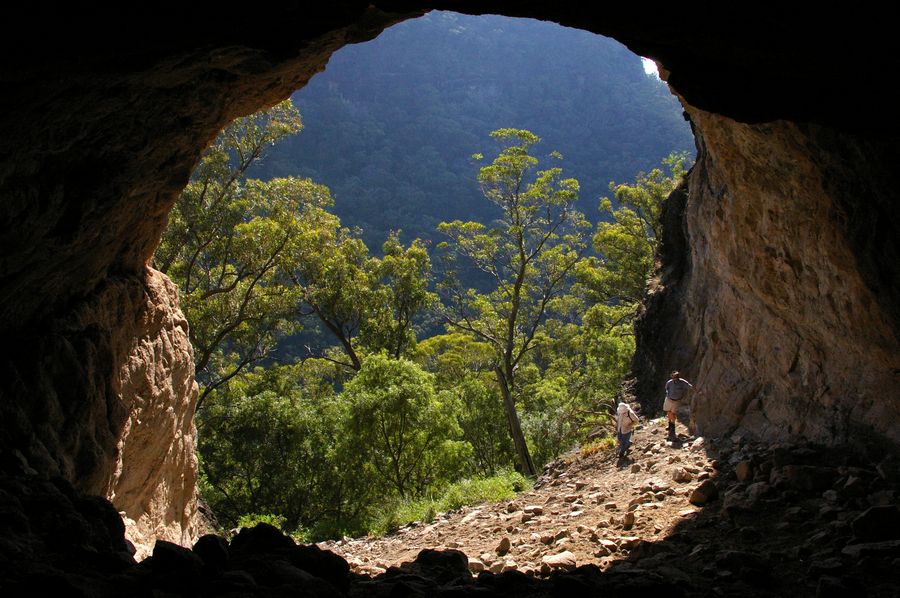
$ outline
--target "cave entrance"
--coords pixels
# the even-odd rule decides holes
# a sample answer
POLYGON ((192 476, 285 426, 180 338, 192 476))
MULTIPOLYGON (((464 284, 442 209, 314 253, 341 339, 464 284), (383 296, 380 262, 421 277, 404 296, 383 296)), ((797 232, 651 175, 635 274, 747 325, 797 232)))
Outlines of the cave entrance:
POLYGON ((631 356, 630 324, 651 264, 657 206, 632 205, 626 217, 609 181, 632 184, 637 173, 659 169, 667 155, 692 151, 693 139, 678 102, 643 60, 612 39, 539 21, 435 12, 390 28, 372 42, 346 47, 333 55, 326 70, 292 97, 300 116, 287 103, 229 126, 205 155, 174 211, 154 263, 178 284, 191 327, 201 391, 198 414, 203 491, 229 527, 262 518, 315 538, 382 530, 469 499, 498 498, 529 483, 515 468, 530 475, 602 424, 631 356), (505 257, 464 226, 438 231, 441 222, 464 221, 511 230, 534 212, 507 212, 495 195, 511 186, 481 178, 472 154, 486 152, 485 167, 505 146, 532 159, 515 174, 522 198, 536 173, 562 169, 545 177, 544 223, 531 223, 535 253, 527 274, 519 327, 530 331, 508 339, 521 348, 499 357, 491 351, 492 318, 508 317, 511 298, 498 289, 513 285, 512 272, 500 275, 505 257), (481 299, 463 302, 452 326, 444 322, 455 289, 434 284, 449 277, 450 261, 428 263, 447 238, 479 249, 455 275, 481 299), (644 270, 644 278, 610 289, 588 279, 624 275, 598 265, 612 255, 644 270), (644 237, 640 257, 605 246, 637 226, 644 237), (487 137, 502 126, 521 131, 503 140, 487 137), (517 425, 527 459, 506 431, 517 425), (598 288, 576 294, 576 269, 583 269, 580 285, 598 288), (584 348, 592 334, 600 337, 603 349, 584 348), (601 221, 613 230, 589 242, 601 221), (588 330, 580 311, 603 323, 588 330), (599 209, 599 199, 609 194, 617 205, 599 209), (497 375, 496 359, 506 359, 507 375, 497 375), (504 397, 519 404, 504 414, 504 397), (442 501, 448 490, 465 496, 442 501), (565 203, 568 192, 582 199, 565 203))

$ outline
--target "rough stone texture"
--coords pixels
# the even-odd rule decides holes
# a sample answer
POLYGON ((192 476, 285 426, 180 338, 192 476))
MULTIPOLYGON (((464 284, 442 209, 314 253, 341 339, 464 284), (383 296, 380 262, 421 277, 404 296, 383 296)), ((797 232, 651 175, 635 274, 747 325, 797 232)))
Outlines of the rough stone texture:
MULTIPOLYGON (((883 302, 893 291, 868 279, 860 269, 858 248, 854 243, 854 202, 849 199, 863 190, 877 211, 891 196, 877 181, 863 181, 859 172, 875 173, 891 150, 816 126, 779 122, 749 126, 689 107, 697 131, 699 153, 686 196, 680 191, 668 201, 666 223, 673 228, 671 246, 689 246, 689 254, 661 271, 641 323, 639 337, 658 341, 636 360, 642 404, 659 409, 666 372, 680 368, 697 386, 692 402, 692 417, 703 434, 722 435, 738 428, 773 441, 794 436, 834 443, 871 439, 871 433, 900 443, 900 406, 895 372, 900 371, 900 348, 892 308, 883 302)), ((897 263, 894 251, 880 256, 889 271, 897 263)), ((868 235, 880 234, 874 225, 868 235)))
POLYGON ((69 317, 47 323, 47 337, 38 336, 25 345, 17 359, 6 362, 5 379, 15 381, 15 389, 29 400, 24 404, 4 400, 1 404, 8 436, 3 440, 19 448, 30 465, 41 472, 64 476, 81 491, 106 496, 124 516, 128 535, 142 557, 149 555, 156 537, 187 545, 196 537, 196 432, 192 421, 197 394, 187 324, 178 307, 176 288, 165 276, 147 267, 140 276, 115 277, 107 281, 89 298, 76 306, 69 317))
POLYGON ((197 397, 197 387, 194 381, 193 355, 189 340, 187 323, 178 307, 176 287, 163 274, 148 268, 144 285, 146 308, 137 312, 142 315, 127 358, 119 367, 113 384, 114 397, 129 414, 117 442, 117 460, 104 494, 124 515, 128 536, 138 549, 137 558, 143 558, 152 547, 154 537, 188 546, 196 540, 201 530, 196 519, 197 510, 196 481, 197 477, 196 434, 193 418, 197 397))
POLYGON ((188 452, 190 392, 162 349, 172 342, 175 316, 152 315, 167 302, 154 275, 145 269, 165 224, 166 215, 203 148, 230 119, 281 101, 323 67, 336 48, 373 37, 390 23, 435 7, 543 18, 613 36, 641 54, 654 57, 687 105, 700 140, 700 161, 691 176, 689 192, 670 202, 660 278, 637 333, 648 369, 635 365, 643 405, 655 408, 663 375, 675 362, 704 389, 695 409, 698 426, 714 434, 739 427, 762 437, 802 436, 833 442, 875 435, 898 441, 897 343, 900 315, 896 166, 900 146, 889 69, 898 49, 892 19, 818 10, 814 27, 806 14, 747 9, 736 19, 731 5, 698 12, 676 6, 655 8, 652 20, 638 4, 611 9, 586 2, 332 2, 317 8, 295 3, 257 3, 253 7, 266 26, 247 27, 247 20, 197 4, 133 4, 102 16, 74 4, 47 10, 43 4, 11 6, 5 16, 20 35, 0 37, 0 50, 7 59, 0 69, 0 347, 0 447, 5 455, 23 455, 33 470, 62 476, 87 492, 109 493, 136 517, 134 527, 149 531, 183 523, 193 506, 186 493, 194 474, 188 452), (170 438, 182 439, 170 455, 148 441, 143 418, 161 416, 164 404, 121 393, 157 392, 159 367, 169 367, 182 403, 165 422, 170 438))

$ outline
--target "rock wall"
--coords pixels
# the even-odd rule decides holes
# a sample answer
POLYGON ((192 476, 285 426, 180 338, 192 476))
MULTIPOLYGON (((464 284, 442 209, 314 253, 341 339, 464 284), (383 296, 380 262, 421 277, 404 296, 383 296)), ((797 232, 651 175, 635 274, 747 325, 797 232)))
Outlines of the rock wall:
POLYGON ((880 437, 900 444, 900 392, 897 385, 900 359, 892 285, 868 274, 864 265, 883 274, 897 269, 896 236, 887 234, 895 192, 881 184, 878 174, 892 150, 825 127, 781 121, 750 125, 688 107, 698 135, 698 161, 690 175, 687 197, 670 197, 662 270, 641 322, 639 337, 661 339, 649 346, 644 343, 634 366, 643 381, 638 394, 646 407, 659 409, 667 372, 679 368, 698 386, 692 401, 693 416, 701 433, 719 435, 738 429, 772 441, 800 437, 824 443, 856 442, 880 437), (863 202, 889 221, 855 217, 863 202), (671 245, 690 247, 686 257, 671 256, 671 245))
POLYGON ((126 526, 126 534, 138 550, 137 559, 149 555, 157 538, 184 545, 192 543, 199 535, 196 483, 198 468, 195 452, 197 439, 193 419, 198 393, 194 375, 193 354, 188 335, 188 324, 178 306, 176 287, 162 274, 148 267, 144 282, 144 305, 138 308, 127 356, 119 362, 113 381, 114 398, 129 415, 118 437, 116 457, 104 494, 123 515, 126 526))
POLYGON ((133 4, 100 16, 79 6, 18 5, 5 14, 19 34, 0 38, 0 176, 0 469, 63 476, 82 491, 111 496, 138 533, 157 533, 181 542, 192 533, 194 463, 189 419, 193 399, 183 325, 166 281, 146 268, 170 208, 203 148, 229 120, 281 101, 323 67, 334 49, 373 37, 390 24, 434 7, 542 18, 612 36, 663 65, 690 108, 702 150, 688 190, 667 212, 681 241, 668 240, 669 253, 645 316, 642 347, 654 369, 640 379, 653 389, 639 393, 647 406, 659 400, 657 377, 675 362, 703 386, 695 414, 703 431, 718 433, 740 426, 769 438, 798 435, 835 441, 870 433, 897 440, 897 334, 900 310, 896 174, 900 136, 888 67, 898 51, 892 19, 817 10, 824 22, 812 28, 807 16, 748 9, 736 19, 731 5, 698 13, 676 6, 655 8, 651 20, 644 5, 627 5, 618 10, 585 2, 345 1, 322 4, 260 3, 252 7, 260 23, 194 3, 133 4))
POLYGON ((19 352, 5 361, 4 380, 15 380, 14 389, 21 402, 2 396, 2 416, 6 425, 5 450, 21 455, 33 470, 69 479, 80 492, 104 496, 124 515, 128 536, 139 550, 139 557, 150 552, 155 536, 184 544, 196 538, 196 431, 192 421, 197 395, 187 323, 178 307, 176 288, 164 275, 147 267, 141 276, 112 277, 95 294, 76 305, 67 317, 49 321, 46 328, 19 345, 19 352))

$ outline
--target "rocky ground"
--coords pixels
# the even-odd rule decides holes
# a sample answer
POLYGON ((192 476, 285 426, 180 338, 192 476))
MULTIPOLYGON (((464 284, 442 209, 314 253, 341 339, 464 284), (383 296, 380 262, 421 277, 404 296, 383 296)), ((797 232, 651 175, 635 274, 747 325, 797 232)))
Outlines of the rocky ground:
POLYGON ((797 446, 761 446, 737 436, 719 441, 691 437, 679 423, 679 441, 666 440, 664 422, 657 420, 636 431, 634 446, 625 460, 607 452, 584 457, 574 453, 549 465, 532 490, 507 503, 481 505, 438 516, 432 524, 413 524, 384 539, 354 539, 320 545, 344 556, 355 572, 379 576, 414 560, 422 546, 465 552, 471 573, 517 571, 536 577, 589 565, 615 576, 622 573, 654 583, 671 582, 688 595, 831 595, 841 592, 874 596, 900 596, 900 512, 897 507, 899 471, 895 460, 876 453, 877 463, 842 450, 797 446))
POLYGON ((900 471, 896 454, 883 449, 850 450, 803 445, 763 446, 737 436, 715 440, 690 437, 682 427, 678 442, 666 441, 661 422, 652 422, 638 431, 630 457, 621 461, 604 452, 584 457, 575 453, 550 465, 531 491, 510 502, 480 505, 440 516, 434 522, 407 526, 394 536, 301 546, 268 525, 245 529, 229 541, 216 535, 204 536, 190 549, 158 540, 150 558, 136 564, 129 553, 121 520, 106 500, 79 496, 64 482, 8 469, 0 479, 0 578, 1 596, 307 596, 311 597, 568 596, 836 596, 894 597, 900 595, 900 471))
POLYGON ((713 486, 701 484, 715 474, 714 460, 704 452, 705 440, 687 437, 683 428, 679 443, 666 442, 664 424, 655 422, 636 434, 635 443, 625 459, 617 459, 612 450, 583 457, 576 451, 548 465, 532 490, 510 502, 472 506, 453 513, 441 514, 430 524, 415 523, 400 529, 396 535, 377 540, 364 538, 319 544, 346 558, 355 572, 375 575, 414 559, 421 547, 459 550, 468 555, 472 573, 518 570, 527 574, 544 573, 590 563, 605 569, 622 560, 640 543, 660 541, 674 531, 679 524, 696 516, 708 498, 703 491, 713 486))

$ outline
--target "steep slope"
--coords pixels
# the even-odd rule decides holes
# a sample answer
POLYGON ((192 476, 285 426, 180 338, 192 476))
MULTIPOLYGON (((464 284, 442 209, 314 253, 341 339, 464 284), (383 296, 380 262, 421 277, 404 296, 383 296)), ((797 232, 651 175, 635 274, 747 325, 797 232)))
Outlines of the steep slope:
MULTIPOLYGON (((606 575, 580 587, 624 591, 664 585, 673 595, 782 596, 820 596, 843 590, 886 597, 900 592, 900 574, 893 563, 900 552, 900 514, 896 502, 899 488, 894 459, 833 451, 824 463, 822 447, 790 445, 761 446, 741 436, 716 440, 690 437, 679 423, 679 442, 664 441, 664 422, 656 419, 636 431, 635 444, 627 460, 618 460, 610 453, 581 457, 576 453, 549 465, 534 489, 507 503, 478 505, 438 516, 434 522, 405 526, 395 535, 376 540, 364 538, 319 544, 345 557, 354 571, 378 576, 384 585, 416 559, 422 546, 461 551, 467 555, 472 574, 517 572, 544 577, 553 572, 574 571, 587 578, 586 571, 595 566, 606 575)), ((537 592, 541 584, 529 586, 537 592)))
POLYGON ((581 182, 580 209, 592 220, 599 218, 598 199, 608 194, 608 182, 631 180, 638 171, 654 168, 672 151, 694 151, 693 138, 678 101, 658 78, 645 74, 639 58, 615 40, 541 21, 490 16, 471 16, 435 11, 425 16, 396 25, 371 42, 345 47, 330 58, 327 68, 291 97, 304 117, 305 131, 272 149, 255 173, 263 178, 303 174, 329 186, 335 195, 337 212, 346 225, 362 227, 366 242, 376 251, 390 230, 402 229, 410 237, 439 238, 434 229, 439 221, 458 219, 490 222, 496 215, 480 193, 475 178, 479 165, 470 158, 474 152, 489 154, 496 148, 487 135, 499 127, 528 128, 544 139, 535 149, 544 166, 558 165, 581 182), (555 149, 565 157, 561 162, 545 159, 555 149))

